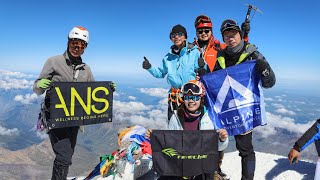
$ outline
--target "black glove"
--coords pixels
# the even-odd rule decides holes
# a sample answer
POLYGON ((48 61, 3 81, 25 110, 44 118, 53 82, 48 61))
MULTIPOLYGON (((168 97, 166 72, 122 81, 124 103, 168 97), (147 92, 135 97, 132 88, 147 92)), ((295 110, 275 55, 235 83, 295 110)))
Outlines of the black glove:
POLYGON ((144 60, 142 65, 143 69, 147 69, 151 68, 151 64, 150 63, 146 57, 144 57, 144 60))
POLYGON ((197 73, 197 76, 201 76, 207 73, 205 69, 203 68, 199 68, 196 73, 197 73))
POLYGON ((264 60, 263 60, 260 59, 256 61, 256 70, 258 74, 260 74, 265 77, 269 75, 270 73, 270 65, 264 60))
POLYGON ((198 65, 201 69, 202 68, 205 66, 205 62, 203 58, 201 57, 199 57, 198 60, 198 65))
POLYGON ((241 26, 241 30, 242 30, 244 36, 247 36, 249 34, 250 30, 250 23, 248 22, 243 22, 241 26))

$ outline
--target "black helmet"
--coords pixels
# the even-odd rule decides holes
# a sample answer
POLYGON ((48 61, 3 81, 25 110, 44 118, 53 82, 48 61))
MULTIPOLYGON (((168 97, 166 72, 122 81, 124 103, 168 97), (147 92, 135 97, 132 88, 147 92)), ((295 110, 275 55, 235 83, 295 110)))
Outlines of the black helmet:
POLYGON ((220 29, 222 36, 223 34, 226 30, 233 30, 231 29, 238 31, 241 35, 241 30, 239 26, 236 21, 231 19, 228 19, 224 21, 223 22, 221 25, 221 27, 220 29))

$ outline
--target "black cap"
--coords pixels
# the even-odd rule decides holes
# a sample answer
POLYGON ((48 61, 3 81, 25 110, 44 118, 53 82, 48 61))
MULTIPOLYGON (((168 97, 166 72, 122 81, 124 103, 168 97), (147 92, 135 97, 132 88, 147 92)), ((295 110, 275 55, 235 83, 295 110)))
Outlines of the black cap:
POLYGON ((172 29, 170 33, 170 34, 175 33, 179 33, 180 32, 184 33, 184 34, 187 39, 187 33, 186 28, 179 24, 177 25, 175 25, 172 29))
POLYGON ((236 21, 231 19, 228 19, 222 22, 224 23, 221 24, 221 28, 220 29, 222 36, 224 32, 228 30, 235 30, 239 32, 241 35, 241 30, 239 26, 236 21))

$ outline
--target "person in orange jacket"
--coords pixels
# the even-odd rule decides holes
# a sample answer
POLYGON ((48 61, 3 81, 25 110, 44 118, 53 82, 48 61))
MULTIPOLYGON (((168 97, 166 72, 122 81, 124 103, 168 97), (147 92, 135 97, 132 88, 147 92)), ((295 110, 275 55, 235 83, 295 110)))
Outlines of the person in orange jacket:
POLYGON ((217 56, 218 51, 225 48, 225 44, 221 44, 220 41, 214 38, 212 30, 212 22, 210 18, 205 15, 201 15, 196 18, 194 25, 196 29, 196 34, 198 39, 194 38, 194 42, 199 48, 200 53, 201 51, 201 55, 199 59, 199 65, 205 66, 203 65, 205 61, 208 66, 208 71, 212 72, 216 62, 217 56))
MULTIPOLYGON (((204 15, 199 15, 195 20, 194 25, 196 29, 196 35, 198 39, 194 38, 194 44, 196 44, 201 54, 198 60, 198 64, 200 68, 198 71, 198 76, 211 72, 213 72, 215 65, 217 61, 217 56, 218 52, 226 48, 226 44, 222 43, 217 39, 214 38, 212 28, 213 27, 211 19, 208 16, 204 15), (207 71, 203 68, 206 64, 207 66, 207 71)), ((219 161, 219 170, 214 176, 214 180, 222 180, 229 179, 227 175, 221 170, 222 158, 223 160, 224 153, 223 151, 219 151, 220 160, 219 161)), ((243 32, 246 32, 245 37, 249 32, 250 28, 250 24, 246 22, 245 21, 242 25, 243 32)))
MULTIPOLYGON (((226 45, 226 44, 222 43, 217 39, 214 38, 212 28, 213 27, 211 19, 208 16, 204 15, 199 15, 195 20, 194 25, 196 29, 196 34, 198 39, 194 38, 194 45, 195 43, 198 47, 201 54, 199 59, 198 60, 199 67, 203 67, 206 65, 208 66, 207 71, 207 72, 204 72, 198 71, 199 75, 202 75, 208 72, 212 72, 213 72, 217 59, 217 55, 219 51, 225 49, 226 45)), ((245 32, 244 37, 247 37, 250 30, 250 24, 247 22, 243 22, 241 28, 242 28, 242 32, 245 32)))

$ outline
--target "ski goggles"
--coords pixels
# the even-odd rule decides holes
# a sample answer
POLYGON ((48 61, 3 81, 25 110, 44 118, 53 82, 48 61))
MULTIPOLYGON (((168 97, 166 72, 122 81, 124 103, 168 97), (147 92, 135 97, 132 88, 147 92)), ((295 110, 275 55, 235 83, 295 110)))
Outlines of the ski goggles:
POLYGON ((199 100, 200 100, 201 96, 197 95, 185 95, 184 98, 185 101, 188 101, 193 100, 195 102, 199 100))
POLYGON ((85 49, 87 47, 87 43, 81 40, 75 39, 71 39, 70 41, 69 39, 69 44, 71 48, 75 48, 78 47, 80 49, 85 49))
POLYGON ((202 88, 197 85, 193 83, 187 83, 183 85, 181 89, 181 92, 184 94, 201 95, 202 93, 202 88))
POLYGON ((229 19, 224 21, 223 22, 220 29, 220 30, 222 34, 225 30, 230 29, 234 29, 239 31, 240 29, 240 28, 236 21, 232 20, 233 19, 229 19))
POLYGON ((208 29, 198 29, 197 32, 199 34, 203 34, 203 33, 207 34, 212 30, 208 29))
POLYGON ((176 33, 172 33, 170 34, 170 38, 175 38, 176 36, 180 37, 184 35, 184 33, 183 32, 180 32, 176 33))

